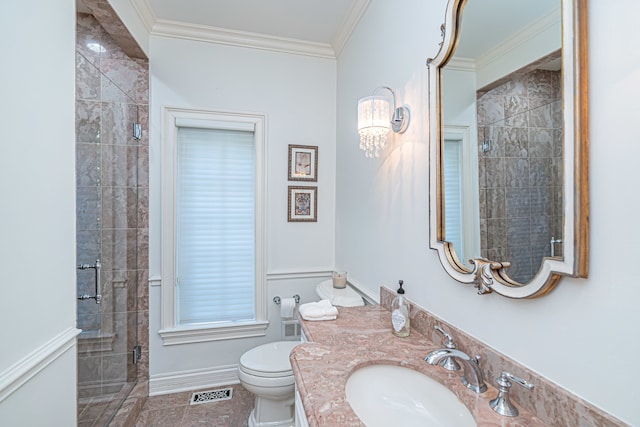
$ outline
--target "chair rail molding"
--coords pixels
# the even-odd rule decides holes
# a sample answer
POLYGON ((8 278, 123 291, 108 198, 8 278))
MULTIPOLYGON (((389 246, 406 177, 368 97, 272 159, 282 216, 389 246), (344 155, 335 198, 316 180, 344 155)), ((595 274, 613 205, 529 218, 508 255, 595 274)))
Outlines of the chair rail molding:
POLYGON ((76 347, 76 337, 80 334, 81 330, 74 327, 69 327, 35 350, 23 358, 0 374, 0 403, 3 401, 28 381, 69 350, 76 347))

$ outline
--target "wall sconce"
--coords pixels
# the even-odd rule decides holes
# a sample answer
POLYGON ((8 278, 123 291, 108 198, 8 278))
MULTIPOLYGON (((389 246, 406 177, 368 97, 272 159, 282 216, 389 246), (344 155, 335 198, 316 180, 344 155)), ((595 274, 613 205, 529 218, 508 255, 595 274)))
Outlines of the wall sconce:
POLYGON ((367 158, 379 157, 380 153, 386 145, 387 135, 391 129, 396 133, 404 133, 409 125, 410 113, 407 106, 396 107, 396 100, 394 91, 390 87, 382 86, 375 89, 371 96, 363 98, 358 101, 358 132, 360 136, 360 149, 364 150, 367 158), (390 113, 391 109, 389 100, 387 97, 375 94, 382 89, 386 89, 392 94, 393 102, 393 117, 390 113))

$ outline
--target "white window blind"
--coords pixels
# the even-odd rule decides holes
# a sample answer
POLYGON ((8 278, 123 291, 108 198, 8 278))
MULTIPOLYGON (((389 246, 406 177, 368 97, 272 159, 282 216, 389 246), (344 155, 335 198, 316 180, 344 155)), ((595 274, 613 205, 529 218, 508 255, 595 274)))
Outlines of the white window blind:
POLYGON ((176 236, 177 324, 182 325, 217 322, 243 322, 256 320, 256 259, 255 202, 256 198, 255 179, 255 148, 254 133, 250 131, 204 128, 178 127, 176 194, 176 236))
POLYGON ((460 140, 445 140, 444 149, 444 186, 445 216, 446 220, 445 225, 445 237, 447 241, 453 243, 456 253, 460 255, 464 254, 462 234, 463 225, 462 212, 462 144, 460 140))

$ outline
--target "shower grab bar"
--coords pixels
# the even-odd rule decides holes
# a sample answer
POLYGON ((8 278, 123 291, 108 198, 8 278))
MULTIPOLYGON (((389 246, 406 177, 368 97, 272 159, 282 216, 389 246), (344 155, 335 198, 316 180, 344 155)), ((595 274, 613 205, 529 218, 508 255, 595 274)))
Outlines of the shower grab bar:
POLYGON ((102 296, 101 293, 101 264, 99 259, 97 259, 94 265, 88 264, 81 264, 76 267, 80 270, 91 269, 95 269, 95 295, 82 294, 78 296, 77 300, 95 299, 96 303, 100 305, 102 296))

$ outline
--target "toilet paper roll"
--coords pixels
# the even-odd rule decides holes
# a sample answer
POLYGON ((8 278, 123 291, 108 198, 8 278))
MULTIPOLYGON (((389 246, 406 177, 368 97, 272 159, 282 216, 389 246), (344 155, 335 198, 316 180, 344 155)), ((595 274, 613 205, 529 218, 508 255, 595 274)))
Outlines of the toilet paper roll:
POLYGON ((281 301, 281 314, 280 314, 282 318, 289 318, 293 317, 294 310, 296 305, 296 302, 294 298, 282 298, 281 301))

